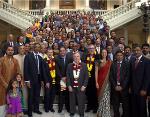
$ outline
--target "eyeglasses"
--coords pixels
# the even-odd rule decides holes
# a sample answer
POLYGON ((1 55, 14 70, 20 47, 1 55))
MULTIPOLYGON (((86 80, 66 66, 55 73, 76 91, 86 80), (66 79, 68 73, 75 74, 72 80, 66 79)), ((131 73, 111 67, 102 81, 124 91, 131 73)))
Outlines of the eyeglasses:
POLYGON ((91 49, 96 49, 94 48, 88 48, 91 49))

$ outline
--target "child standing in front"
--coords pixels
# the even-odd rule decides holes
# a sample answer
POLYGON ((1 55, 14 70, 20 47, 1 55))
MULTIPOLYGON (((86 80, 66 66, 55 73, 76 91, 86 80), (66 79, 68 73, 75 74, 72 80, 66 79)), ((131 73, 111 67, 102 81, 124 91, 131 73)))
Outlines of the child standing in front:
POLYGON ((16 77, 17 82, 17 86, 19 90, 21 98, 21 102, 22 108, 23 113, 26 114, 27 112, 27 106, 26 99, 27 101, 25 94, 24 90, 25 91, 24 89, 25 87, 22 75, 21 74, 17 74, 16 77))
POLYGON ((22 111, 21 100, 20 93, 18 89, 18 85, 17 87, 18 84, 16 79, 14 79, 10 81, 8 86, 7 93, 7 103, 8 105, 6 117, 23 117, 22 111))

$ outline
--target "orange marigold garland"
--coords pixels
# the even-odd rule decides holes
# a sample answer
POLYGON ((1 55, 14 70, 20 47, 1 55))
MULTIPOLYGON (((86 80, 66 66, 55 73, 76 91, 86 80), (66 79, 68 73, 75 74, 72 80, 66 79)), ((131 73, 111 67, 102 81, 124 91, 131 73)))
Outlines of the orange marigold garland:
POLYGON ((56 76, 55 63, 54 56, 51 61, 50 59, 46 61, 48 61, 48 63, 50 70, 50 74, 52 78, 52 84, 56 84, 56 79, 55 81, 56 76))
POLYGON ((95 54, 92 55, 92 57, 89 53, 86 60, 86 62, 88 70, 89 77, 91 77, 91 73, 90 72, 92 71, 95 59, 95 54))

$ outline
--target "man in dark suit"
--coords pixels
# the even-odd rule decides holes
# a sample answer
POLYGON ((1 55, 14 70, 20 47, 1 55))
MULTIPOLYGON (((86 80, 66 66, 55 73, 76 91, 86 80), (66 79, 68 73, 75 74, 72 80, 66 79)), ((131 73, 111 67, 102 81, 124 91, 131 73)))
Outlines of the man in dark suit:
POLYGON ((99 38, 97 38, 95 42, 96 53, 100 56, 101 50, 101 39, 99 38))
POLYGON ((150 80, 149 74, 150 64, 149 60, 142 55, 142 50, 140 46, 138 44, 134 49, 136 58, 133 58, 131 61, 131 87, 132 103, 132 117, 147 117, 146 99, 147 91, 150 80))
POLYGON ((121 101, 123 105, 123 107, 122 105, 123 109, 123 117, 129 117, 129 78, 130 74, 129 73, 130 69, 129 71, 130 66, 128 62, 124 60, 123 52, 121 51, 117 51, 116 54, 116 61, 113 62, 111 66, 110 73, 110 78, 111 90, 112 102, 114 113, 114 117, 120 117, 119 109, 120 105, 121 101))
POLYGON ((56 68, 57 74, 59 81, 58 80, 59 84, 58 82, 59 86, 57 87, 59 87, 58 91, 59 95, 59 107, 58 112, 61 113, 63 108, 63 104, 65 103, 65 106, 68 112, 69 112, 69 97, 68 90, 66 89, 67 88, 61 85, 62 81, 66 86, 66 70, 69 63, 68 58, 66 54, 66 50, 65 47, 60 47, 60 53, 56 58, 56 68))
POLYGON ((6 53, 6 49, 8 46, 12 46, 14 49, 14 54, 15 56, 18 52, 18 49, 17 44, 14 40, 14 38, 13 34, 9 34, 8 37, 8 39, 6 41, 2 42, 2 52, 4 56, 6 53))
MULTIPOLYGON (((28 116, 31 117, 32 117, 32 106, 35 108, 33 108, 34 110, 33 111, 38 114, 42 114, 39 110, 40 93, 41 85, 41 81, 43 81, 43 74, 44 68, 42 67, 43 65, 43 59, 39 56, 39 52, 41 47, 40 48, 40 44, 36 43, 34 45, 34 52, 30 53, 25 56, 24 65, 24 74, 25 82, 27 83, 28 91, 28 116)), ((46 79, 45 81, 47 81, 46 79)))
POLYGON ((124 55, 124 59, 129 62, 134 58, 134 56, 131 50, 131 47, 129 46, 125 46, 124 55))
POLYGON ((83 60, 83 53, 80 51, 78 51, 78 44, 75 42, 74 41, 72 51, 67 53, 68 59, 69 59, 69 63, 72 63, 73 61, 73 55, 75 52, 79 52, 80 54, 81 60, 83 60))
POLYGON ((82 39, 80 35, 80 31, 76 31, 75 34, 75 36, 74 41, 79 44, 81 39, 82 39))
POLYGON ((80 54, 77 52, 78 53, 74 53, 73 56, 74 62, 69 64, 67 68, 67 83, 69 91, 70 101, 70 116, 73 117, 75 113, 76 109, 76 96, 77 98, 78 108, 80 117, 84 117, 85 100, 85 90, 87 86, 88 82, 88 72, 86 64, 81 62, 80 58, 80 54))
POLYGON ((86 91, 87 103, 87 107, 86 112, 88 112, 92 110, 94 114, 95 113, 97 112, 98 102, 97 91, 96 87, 95 74, 95 60, 96 62, 99 58, 99 55, 95 53, 95 46, 92 44, 88 46, 88 52, 84 57, 84 61, 86 64, 88 69, 89 79, 89 80, 86 91))

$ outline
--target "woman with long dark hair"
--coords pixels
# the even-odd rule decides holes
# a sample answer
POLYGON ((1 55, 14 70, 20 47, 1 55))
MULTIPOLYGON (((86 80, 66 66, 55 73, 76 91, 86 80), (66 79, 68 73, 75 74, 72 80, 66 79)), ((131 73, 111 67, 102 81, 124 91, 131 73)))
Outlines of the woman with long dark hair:
POLYGON ((98 117, 111 117, 110 108, 110 90, 109 77, 110 67, 112 62, 109 60, 107 60, 107 50, 105 49, 103 49, 101 53, 101 60, 96 63, 95 71, 96 85, 97 91, 99 102, 99 104, 97 114, 98 117))

